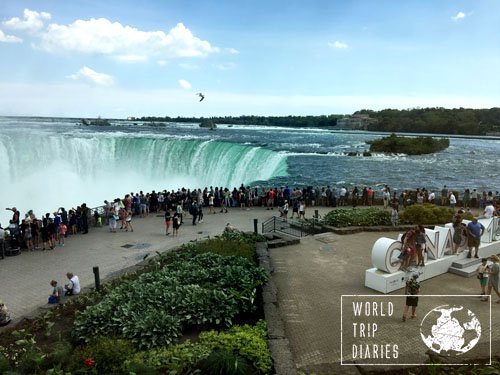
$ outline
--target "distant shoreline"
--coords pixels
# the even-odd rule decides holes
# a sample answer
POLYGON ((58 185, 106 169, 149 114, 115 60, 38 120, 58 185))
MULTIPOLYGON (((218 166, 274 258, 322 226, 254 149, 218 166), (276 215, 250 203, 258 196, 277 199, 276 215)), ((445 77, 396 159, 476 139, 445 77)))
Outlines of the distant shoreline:
MULTIPOLYGON (((386 135, 395 134, 401 136, 421 137, 426 136, 441 138, 470 139, 493 140, 500 140, 500 135, 470 135, 452 134, 430 133, 400 132, 402 131, 392 132, 374 131, 366 130, 344 129, 336 129, 335 126, 294 126, 274 124, 264 125, 266 124, 221 124, 221 128, 238 126, 243 127, 250 127, 254 126, 263 127, 274 127, 292 129, 319 129, 332 132, 332 133, 351 134, 369 134, 386 135)), ((73 121, 79 124, 81 123, 82 117, 69 117, 47 116, 0 116, 0 118, 33 119, 63 119, 73 121)), ((106 118, 106 120, 112 121, 111 126, 106 128, 109 129, 115 126, 143 126, 141 125, 134 125, 134 122, 152 122, 154 121, 136 120, 129 120, 121 118, 106 118)), ((162 121, 167 124, 171 124, 195 126, 199 126, 199 122, 194 122, 162 121)))

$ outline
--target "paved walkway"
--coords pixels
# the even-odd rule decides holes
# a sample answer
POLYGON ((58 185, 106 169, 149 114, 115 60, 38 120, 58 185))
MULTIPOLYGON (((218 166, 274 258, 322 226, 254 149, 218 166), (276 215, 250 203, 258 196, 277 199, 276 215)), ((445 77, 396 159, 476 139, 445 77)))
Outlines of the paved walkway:
MULTIPOLYGON (((341 352, 341 313, 344 313, 345 324, 350 324, 345 309, 341 309, 341 295, 350 294, 381 295, 363 286, 365 269, 371 268, 371 249, 375 241, 382 236, 396 238, 397 232, 366 232, 352 235, 322 234, 303 238, 299 245, 270 249, 271 262, 274 268, 273 279, 278 289, 279 311, 285 322, 286 335, 289 340, 296 368, 327 374, 358 372, 354 366, 340 366, 341 352)), ((244 231, 253 231, 253 219, 258 219, 260 232, 262 222, 278 212, 258 208, 248 210, 232 209, 229 214, 206 214, 203 223, 193 226, 188 214, 177 238, 165 237, 163 216, 154 214, 145 219, 137 218, 133 220, 134 232, 109 233, 107 227, 91 228, 89 234, 69 237, 65 246, 49 251, 22 252, 20 256, 0 258, 0 298, 7 304, 15 321, 35 313, 41 307, 46 306, 47 297, 51 290, 49 283, 52 278, 62 284, 66 283, 66 272, 72 272, 79 276, 83 287, 94 286, 93 266, 99 266, 102 279, 123 269, 141 262, 145 255, 166 251, 189 241, 221 234, 227 222, 244 231)), ((402 357, 411 349, 416 351, 410 360, 422 361, 425 357, 425 349, 419 336, 417 321, 401 322, 400 318, 403 301, 400 290, 392 293, 395 310, 393 319, 381 321, 377 339, 388 343, 409 337, 399 345, 402 357)), ((422 294, 477 294, 479 282, 474 278, 467 279, 451 274, 445 274, 422 283, 422 294)), ((492 304, 493 355, 500 356, 500 306, 492 304)), ((490 304, 481 303, 477 298, 472 305, 472 309, 482 321, 490 304)), ((418 316, 429 310, 433 303, 422 300, 418 316)), ((344 343, 348 348, 353 344, 352 333, 344 343)), ((479 352, 483 355, 488 348, 478 344, 479 352)), ((321 216, 330 210, 325 208, 318 208, 321 216)), ((344 348, 344 360, 350 360, 344 348)), ((314 212, 310 208, 308 217, 314 212)))
MULTIPOLYGON (((420 298, 417 314, 420 319, 401 322, 402 310, 404 303, 403 290, 394 291, 382 301, 393 302, 394 312, 392 317, 370 317, 354 318, 352 304, 353 298, 343 297, 343 309, 341 303, 341 295, 382 295, 364 286, 365 269, 371 268, 371 250, 375 241, 383 236, 397 239, 398 232, 366 232, 352 235, 320 234, 303 238, 299 245, 270 249, 271 265, 274 269, 273 278, 277 288, 279 312, 284 321, 286 336, 289 341, 294 361, 297 368, 322 374, 359 373, 355 366, 341 366, 341 341, 343 341, 343 363, 352 361, 352 344, 399 344, 399 363, 421 363, 428 358, 425 354, 427 349, 420 337, 420 323, 425 314, 435 307, 448 303, 452 304, 467 301, 469 307, 478 317, 483 324, 488 322, 489 303, 480 302, 478 297, 444 298, 420 298), (354 338, 352 322, 378 323, 378 331, 374 337, 354 338), (343 328, 340 322, 343 314, 343 328)), ((422 294, 476 294, 480 292, 478 280, 474 278, 465 278, 449 273, 422 282, 422 294)), ((493 339, 492 354, 500 357, 500 305, 492 303, 492 335, 493 339)), ((489 327, 483 327, 483 338, 469 354, 488 357, 489 345, 489 327)), ((356 301, 374 301, 366 296, 356 301)), ((498 300, 495 295, 493 302, 498 300)))
MULTIPOLYGON (((61 286, 67 283, 66 273, 71 272, 78 276, 83 287, 94 286, 93 266, 99 266, 101 279, 141 262, 146 254, 155 255, 156 251, 162 252, 179 246, 190 241, 220 235, 228 221, 235 227, 244 231, 254 231, 254 219, 258 219, 258 229, 260 234, 262 221, 278 214, 277 210, 269 210, 259 207, 246 210, 230 209, 228 214, 218 213, 209 215, 205 209, 203 223, 192 226, 192 216, 185 213, 184 224, 179 228, 179 237, 166 236, 163 214, 152 214, 146 218, 133 218, 134 232, 124 232, 110 233, 107 227, 91 228, 87 235, 77 234, 66 239, 66 245, 52 250, 28 252, 23 250, 21 255, 0 259, 0 297, 10 310, 14 322, 25 316, 36 314, 39 307, 45 306, 52 289, 49 283, 54 278, 61 286)), ((320 214, 327 213, 326 209, 320 208, 320 214)), ((310 209, 308 213, 311 217, 314 211, 310 209)))

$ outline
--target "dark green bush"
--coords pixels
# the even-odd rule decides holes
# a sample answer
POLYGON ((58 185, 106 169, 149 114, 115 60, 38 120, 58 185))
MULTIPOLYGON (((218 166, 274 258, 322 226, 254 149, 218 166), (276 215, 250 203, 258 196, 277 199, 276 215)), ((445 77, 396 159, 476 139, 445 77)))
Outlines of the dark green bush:
POLYGON ((449 139, 437 139, 430 137, 402 137, 396 136, 394 133, 389 136, 376 140, 366 141, 367 144, 370 144, 370 152, 401 153, 412 155, 416 155, 433 153, 441 151, 449 147, 449 139))
POLYGON ((252 262, 254 262, 255 254, 255 246, 251 244, 241 241, 227 240, 222 237, 208 240, 197 244, 197 250, 202 253, 209 252, 217 254, 224 256, 240 256, 247 259, 252 262))
POLYGON ((424 204, 422 205, 412 205, 405 208, 399 215, 399 221, 403 224, 412 224, 433 225, 451 223, 454 215, 453 209, 446 207, 438 206, 431 204, 424 204))
POLYGON ((203 374, 212 375, 252 375, 252 369, 247 360, 238 354, 232 351, 224 349, 213 350, 209 357, 202 361, 199 366, 203 374))
POLYGON ((127 340, 106 337, 102 337, 84 347, 76 349, 72 357, 70 366, 71 370, 76 372, 88 369, 84 362, 88 359, 91 359, 95 362, 92 368, 100 374, 129 374, 124 362, 134 355, 135 350, 131 342, 127 340))
POLYGON ((139 365, 143 365, 158 371, 175 374, 192 373, 198 362, 208 357, 212 350, 206 346, 191 342, 188 340, 181 344, 176 344, 166 347, 156 348, 152 348, 145 351, 137 352, 133 357, 128 360, 126 364, 131 370, 139 365))
POLYGON ((332 211, 325 215, 324 220, 325 224, 337 227, 362 226, 370 226, 391 225, 391 215, 389 211, 374 207, 370 208, 364 209, 343 209, 339 208, 332 211))
POLYGON ((191 343, 189 340, 181 344, 176 344, 161 348, 153 348, 136 353, 128 360, 126 364, 130 370, 140 364, 157 371, 175 374, 192 373, 198 370, 205 374, 224 369, 220 374, 241 373, 264 374, 269 374, 272 370, 272 358, 267 345, 267 331, 266 322, 261 320, 254 326, 246 325, 240 326, 236 325, 226 331, 217 331, 213 330, 201 333, 197 343, 191 343))
POLYGON ((271 372, 272 366, 272 358, 268 348, 266 339, 267 335, 267 331, 266 322, 261 320, 254 326, 245 325, 241 326, 233 326, 229 331, 210 331, 201 333, 199 339, 200 343, 216 350, 224 350, 235 353, 245 358, 251 363, 259 373, 266 374, 271 372))
POLYGON ((111 291, 99 304, 88 307, 85 311, 77 313, 72 333, 77 340, 88 342, 100 336, 110 335, 129 339, 140 349, 167 345, 180 336, 184 324, 201 326, 210 324, 231 326, 233 318, 240 313, 251 311, 255 308, 254 304, 257 288, 267 280, 265 272, 244 258, 222 256, 211 253, 198 253, 194 251, 183 251, 171 257, 172 262, 162 269, 142 274, 137 280, 125 282, 111 291))

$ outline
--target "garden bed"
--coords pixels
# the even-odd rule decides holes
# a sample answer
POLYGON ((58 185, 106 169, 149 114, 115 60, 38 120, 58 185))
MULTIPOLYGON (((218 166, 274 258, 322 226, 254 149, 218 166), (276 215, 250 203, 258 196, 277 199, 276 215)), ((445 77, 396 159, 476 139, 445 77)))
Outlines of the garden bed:
POLYGON ((214 370, 262 374, 272 372, 272 362, 266 339, 267 331, 262 309, 262 287, 267 279, 265 272, 255 265, 255 241, 263 239, 244 234, 227 233, 219 238, 184 246, 180 249, 166 255, 159 254, 142 270, 133 274, 127 274, 103 286, 102 292, 94 291, 68 300, 35 319, 25 319, 0 335, 0 374, 11 369, 20 373, 85 373, 90 371, 94 373, 163 373, 173 371, 178 374, 214 370))

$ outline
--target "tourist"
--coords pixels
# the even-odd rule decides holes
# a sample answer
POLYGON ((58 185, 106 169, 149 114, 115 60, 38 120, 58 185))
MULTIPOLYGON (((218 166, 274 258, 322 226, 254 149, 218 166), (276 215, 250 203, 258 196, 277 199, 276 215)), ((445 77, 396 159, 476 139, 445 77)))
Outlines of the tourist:
POLYGON ((108 209, 107 215, 109 224, 109 230, 111 233, 115 233, 116 231, 117 223, 116 225, 116 220, 117 214, 116 216, 114 205, 112 206, 110 205, 108 209))
POLYGON ((128 232, 129 228, 131 232, 133 232, 132 219, 132 212, 130 211, 128 211, 125 221, 125 231, 128 232))
POLYGON ((289 210, 289 205, 287 200, 285 200, 283 207, 283 221, 286 222, 287 222, 287 218, 289 210))
POLYGON ((182 224, 181 217, 178 212, 175 212, 173 216, 172 223, 173 230, 172 235, 174 237, 178 235, 178 230, 181 224, 182 224))
POLYGON ((67 227, 65 223, 63 222, 61 222, 58 229, 59 233, 59 240, 58 242, 59 246, 64 247, 65 243, 65 238, 67 230, 67 227))
POLYGON ((463 211, 459 210, 453 217, 452 225, 453 229, 452 242, 453 240, 453 253, 451 254, 456 254, 458 253, 458 249, 462 243, 463 237, 467 236, 466 231, 465 225, 463 224, 462 223, 462 215, 463 211))
POLYGON ((416 247, 417 259, 417 266, 421 266, 423 267, 425 266, 423 253, 426 245, 426 240, 425 229, 423 226, 419 224, 416 229, 415 243, 416 247))
POLYGON ((405 322, 406 320, 406 316, 408 312, 410 305, 412 309, 412 313, 411 318, 414 319, 416 318, 416 309, 418 305, 418 296, 417 296, 420 291, 420 285, 417 280, 419 276, 417 272, 413 272, 409 279, 406 283, 405 289, 406 301, 405 306, 403 312, 402 321, 405 322))
POLYGON ((472 253, 472 248, 476 249, 475 250, 475 258, 479 258, 478 254, 480 239, 484 232, 485 228, 482 224, 478 222, 478 217, 473 217, 472 221, 468 223, 467 228, 467 233, 468 245, 469 253, 467 257, 471 259, 472 253))
POLYGON ((305 204, 303 200, 300 200, 298 211, 299 217, 300 220, 301 218, 305 220, 305 204))
POLYGON ((487 264, 488 258, 482 258, 482 262, 478 267, 476 271, 477 273, 477 279, 479 279, 481 290, 481 295, 484 296, 485 294, 486 285, 488 284, 488 268, 487 264))
POLYGON ((429 203, 434 204, 435 202, 435 192, 431 191, 431 193, 429 194, 427 199, 429 203))
POLYGON ((392 226, 396 226, 398 223, 398 207, 397 203, 393 203, 391 206, 391 220, 392 226))
POLYGON ((179 220, 179 227, 182 223, 183 225, 183 201, 182 199, 178 201, 176 207, 176 212, 178 216, 179 220))
POLYGON ((166 235, 168 236, 170 233, 170 228, 173 212, 171 208, 167 208, 164 216, 166 228, 166 235))
POLYGON ((464 207, 468 207, 470 203, 471 199, 470 189, 465 189, 462 200, 462 204, 464 207))
POLYGON ((211 213, 215 214, 216 213, 214 207, 214 195, 210 194, 208 197, 209 214, 211 213))
POLYGON ((455 196, 453 192, 451 192, 449 196, 450 208, 455 209, 457 201, 455 196))
POLYGON ((493 205, 493 201, 487 201, 486 205, 483 212, 483 216, 480 217, 488 219, 493 217, 494 216, 495 208, 493 205))
POLYGON ((471 207, 476 208, 478 207, 478 199, 479 195, 476 189, 472 189, 474 190, 470 193, 471 203, 471 207))
POLYGON ((0 326, 4 326, 10 323, 11 321, 10 314, 6 306, 3 302, 4 301, 0 300, 0 326))
POLYGON ((403 251, 402 251, 404 255, 401 267, 402 271, 407 271, 413 259, 416 252, 416 245, 415 241, 416 237, 416 231, 413 229, 409 229, 402 237, 403 246, 403 251))
POLYGON ((192 225, 196 225, 196 221, 198 218, 198 206, 195 200, 192 203, 191 201, 189 208, 189 212, 192 216, 192 225))
POLYGON ((198 223, 202 223, 203 221, 204 214, 203 213, 203 200, 204 199, 200 200, 199 199, 197 207, 198 209, 198 223))
POLYGON ((356 185, 352 191, 352 199, 351 197, 352 208, 356 208, 357 204, 358 205, 359 194, 359 190, 356 185))
POLYGON ((383 203, 384 209, 387 209, 389 205, 390 195, 390 193, 387 188, 384 188, 382 193, 383 203))
POLYGON ((441 206, 445 206, 447 204, 447 200, 449 192, 449 190, 445 184, 443 188, 441 191, 441 206))
MULTIPOLYGON (((497 255, 492 255, 489 259, 493 262, 487 267, 488 281, 488 286, 487 291, 485 297, 481 301, 487 302, 493 288, 498 297, 500 297, 500 293, 498 289, 499 281, 499 258, 497 255)), ((495 303, 500 304, 500 299, 495 303)))
POLYGON ((53 280, 49 283, 52 287, 53 288, 52 293, 48 298, 48 303, 50 304, 54 304, 59 303, 63 294, 63 290, 62 287, 57 285, 57 281, 53 280))
POLYGON ((69 283, 65 285, 66 292, 65 293, 66 296, 77 295, 80 293, 80 284, 78 276, 77 276, 70 272, 69 271, 66 275, 69 280, 69 283))

